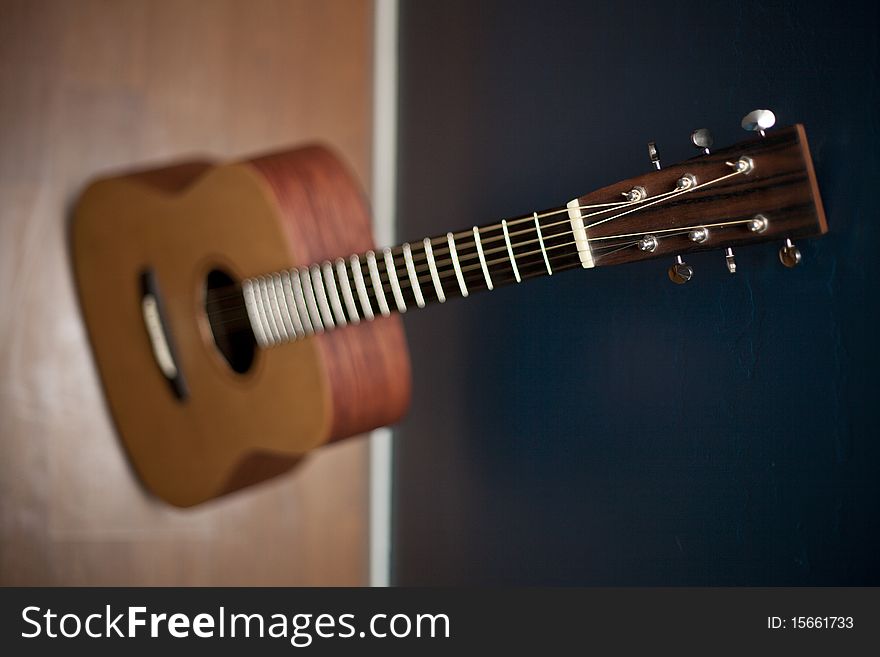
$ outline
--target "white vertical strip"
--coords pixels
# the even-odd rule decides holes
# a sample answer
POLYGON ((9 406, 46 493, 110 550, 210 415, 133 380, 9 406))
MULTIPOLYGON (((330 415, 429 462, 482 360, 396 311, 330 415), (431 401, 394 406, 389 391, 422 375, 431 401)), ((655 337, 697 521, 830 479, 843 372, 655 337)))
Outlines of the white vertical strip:
POLYGON ((280 312, 280 315, 289 339, 299 337, 287 304, 285 299, 281 276, 277 273, 273 273, 271 278, 275 289, 275 295, 280 312))
POLYGON ((338 258, 336 261, 337 278, 340 284, 345 304, 349 317, 349 321, 353 324, 358 324, 360 320, 354 300, 346 268, 346 261, 342 258, 338 258))
POLYGON ((269 343, 256 307, 256 301, 253 288, 253 283, 251 279, 245 279, 242 284, 242 288, 245 301, 246 309, 250 322, 259 346, 266 347, 269 343))
POLYGON ((292 269, 287 271, 290 281, 291 289, 294 299, 295 307, 303 325, 305 334, 312 335, 315 331, 308 313, 298 270, 292 269))
POLYGON ((374 315, 367 291, 358 254, 355 254, 350 257, 350 263, 353 276, 355 281, 356 289, 365 320, 372 320, 374 315))
MULTIPOLYGON (((397 140, 398 64, 397 60, 398 38, 398 0, 376 0, 374 6, 374 40, 372 197, 374 210, 374 230, 379 244, 392 244, 395 236, 397 161, 396 163, 397 140)), ((389 428, 372 431, 370 442, 370 566, 369 583, 373 586, 386 586, 390 585, 392 483, 391 474, 392 452, 392 433, 389 428)))
POLYGON ((482 246, 478 227, 473 227, 473 231, 475 242, 478 252, 479 259, 481 266, 487 285, 487 290, 493 290, 493 285, 485 258, 482 246))
POLYGON ((277 298, 272 277, 271 275, 264 278, 264 286, 266 291, 272 318, 281 342, 289 342, 289 335, 283 321, 281 310, 281 306, 277 298))
POLYGON ((430 238, 425 238, 423 242, 423 246, 427 259, 428 264, 436 295, 440 303, 444 303, 446 299, 441 283, 433 253, 433 251, 430 238))
POLYGON ((258 275, 257 280, 258 303, 265 318, 265 324, 272 339, 272 344, 278 344, 281 340, 281 335, 277 328, 271 307, 269 303, 268 291, 266 285, 266 278, 258 275))
POLYGON ((591 248, 583 221, 582 212, 579 206, 579 199, 575 198, 567 204, 568 214, 577 251, 578 251, 579 259, 583 268, 591 268, 595 266, 591 248))
POLYGON ((504 237, 506 244, 506 246, 512 266, 514 275, 517 283, 521 283, 521 278, 518 269, 510 239, 506 220, 502 220, 502 225, 504 237))
POLYGON ((327 328, 334 328, 335 326, 328 299, 321 275, 320 267, 317 265, 312 265, 309 270, 311 275, 312 283, 323 324, 327 328))
POLYGON ((400 286, 393 258, 393 254, 391 248, 386 248, 383 253, 386 270, 389 277, 395 302, 400 313, 405 313, 407 309, 405 303, 400 286))
POLYGON ((425 303, 413 261, 411 251, 410 243, 404 243, 402 247, 406 267, 412 290, 418 307, 423 308, 425 303))
POLYGON ((371 282, 381 314, 384 316, 390 315, 390 310, 387 301, 380 275, 378 271, 376 258, 374 251, 367 251, 366 258, 371 282))
POLYGON ((329 261, 325 261, 321 267, 322 274, 325 286, 337 325, 344 327, 347 323, 335 281, 333 266, 329 261))
POLYGON ((541 250, 547 271, 549 276, 553 274, 544 244, 540 225, 537 212, 534 212, 534 220, 541 250))
POLYGON ((454 240, 453 234, 450 231, 447 236, 448 245, 453 263, 454 269, 463 298, 468 296, 468 292, 460 265, 454 240))
POLYGON ((305 334, 304 326, 298 310, 297 309, 289 274, 286 270, 280 273, 284 295, 284 299, 295 327, 295 333, 298 338, 302 338, 305 334))
POLYGON ((312 325, 316 333, 323 333, 324 327, 319 309, 318 308, 316 295, 313 287, 309 270, 304 268, 299 271, 299 280, 301 284, 307 309, 310 317, 312 325))

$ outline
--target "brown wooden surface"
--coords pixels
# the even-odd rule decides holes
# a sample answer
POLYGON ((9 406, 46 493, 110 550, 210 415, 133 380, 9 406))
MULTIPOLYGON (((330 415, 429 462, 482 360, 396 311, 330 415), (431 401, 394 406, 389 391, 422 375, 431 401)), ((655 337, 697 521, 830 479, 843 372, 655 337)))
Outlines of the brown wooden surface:
POLYGON ((118 168, 175 158, 187 153, 237 156, 316 138, 335 144, 366 182, 370 142, 370 5, 365 2, 6 2, 0 3, 0 298, 0 437, 0 584, 356 584, 366 582, 366 443, 356 440, 322 449, 292 475, 192 510, 178 511, 148 495, 133 476, 108 418, 75 299, 65 236, 66 211, 88 178, 118 168))

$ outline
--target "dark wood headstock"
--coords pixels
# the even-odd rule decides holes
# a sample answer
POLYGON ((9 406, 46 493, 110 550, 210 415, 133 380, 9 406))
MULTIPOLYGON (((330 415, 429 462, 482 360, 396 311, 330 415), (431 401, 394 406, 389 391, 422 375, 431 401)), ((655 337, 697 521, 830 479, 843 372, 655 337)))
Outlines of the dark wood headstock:
POLYGON ((735 145, 605 187, 579 199, 597 265, 607 265, 665 256, 818 235, 828 231, 804 128, 798 124, 746 140, 735 145), (606 210, 583 207, 618 202, 633 188, 642 188, 647 195, 644 200, 606 210), (675 194, 678 181, 689 174, 695 178, 697 185, 675 194), (646 236, 656 238, 655 250, 640 248, 638 241, 646 236), (750 171, 734 175, 736 162, 744 159, 752 165, 750 171), (701 227, 708 229, 708 238, 701 242, 688 233, 701 227))

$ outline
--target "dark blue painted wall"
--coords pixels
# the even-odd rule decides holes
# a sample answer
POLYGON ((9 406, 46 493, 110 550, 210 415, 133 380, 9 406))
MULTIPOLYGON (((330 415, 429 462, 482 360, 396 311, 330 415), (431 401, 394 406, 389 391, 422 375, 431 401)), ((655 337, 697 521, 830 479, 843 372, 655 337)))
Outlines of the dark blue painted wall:
POLYGON ((691 256, 696 278, 685 287, 670 284, 662 261, 564 274, 406 315, 415 371, 414 408, 399 429, 396 443, 394 580, 400 584, 564 584, 779 585, 880 584, 880 453, 877 322, 880 167, 877 4, 843 2, 530 3, 450 1, 401 3, 400 236, 410 239, 564 203, 575 195, 649 169, 644 143, 656 139, 665 163, 693 156, 688 137, 693 128, 710 127, 719 146, 744 137, 738 121, 751 108, 770 107, 782 123, 805 123, 832 233, 802 244, 804 265, 785 271, 770 244, 738 251, 739 274, 727 275, 721 252, 691 256))

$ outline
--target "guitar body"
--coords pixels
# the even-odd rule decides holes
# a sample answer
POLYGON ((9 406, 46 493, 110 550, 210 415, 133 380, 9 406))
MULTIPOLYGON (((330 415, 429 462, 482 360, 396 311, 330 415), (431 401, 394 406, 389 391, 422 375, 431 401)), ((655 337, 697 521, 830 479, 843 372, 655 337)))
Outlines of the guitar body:
POLYGON ((71 232, 74 265, 81 305, 112 416, 135 469, 150 490, 173 505, 190 506, 286 471, 314 447, 397 421, 407 409, 410 391, 409 360, 401 323, 396 314, 266 350, 258 348, 243 318, 238 282, 243 278, 365 251, 373 247, 368 210, 361 190, 338 160, 322 147, 309 147, 231 164, 190 163, 96 181, 83 193, 75 210, 71 232), (207 310, 213 304, 221 311, 215 324, 207 310))

